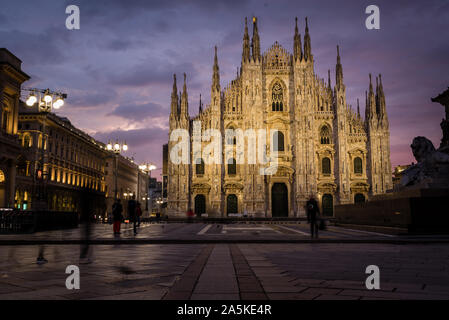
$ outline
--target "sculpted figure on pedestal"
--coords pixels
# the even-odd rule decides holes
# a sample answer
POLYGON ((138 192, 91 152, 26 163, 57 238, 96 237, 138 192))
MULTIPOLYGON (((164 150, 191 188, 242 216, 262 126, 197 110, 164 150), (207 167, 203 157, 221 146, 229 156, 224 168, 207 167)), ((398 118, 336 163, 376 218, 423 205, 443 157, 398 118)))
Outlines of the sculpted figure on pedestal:
POLYGON ((412 151, 417 163, 404 171, 400 185, 404 187, 419 185, 425 186, 434 182, 442 183, 449 187, 449 155, 440 151, 436 150, 432 142, 429 139, 419 136, 414 138, 411 145, 412 151))

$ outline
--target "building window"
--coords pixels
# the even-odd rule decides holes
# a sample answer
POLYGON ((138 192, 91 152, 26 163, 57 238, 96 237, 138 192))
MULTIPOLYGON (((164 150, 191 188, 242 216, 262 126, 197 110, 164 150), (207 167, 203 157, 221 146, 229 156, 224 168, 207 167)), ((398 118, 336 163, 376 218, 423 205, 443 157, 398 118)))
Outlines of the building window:
POLYGON ((29 134, 25 134, 23 140, 23 145, 26 149, 27 148, 31 147, 32 143, 31 142, 31 138, 29 134))
POLYGON ((362 164, 362 159, 360 157, 356 157, 354 160, 354 173, 357 174, 362 174, 363 169, 362 164))
POLYGON ((272 89, 272 111, 283 111, 283 89, 280 83, 275 83, 272 89))
POLYGON ((230 158, 232 159, 229 159, 228 164, 228 175, 236 175, 236 160, 234 158, 230 158))
POLYGON ((284 134, 280 131, 278 131, 276 130, 273 135, 274 149, 274 151, 284 151, 284 134))
POLYGON ((326 157, 322 159, 322 174, 329 175, 331 174, 331 162, 329 158, 326 157))
POLYGON ((203 175, 205 170, 204 166, 204 162, 202 158, 200 158, 199 161, 199 163, 196 163, 196 174, 199 175, 203 175))
POLYGON ((2 130, 5 131, 7 130, 8 118, 8 113, 7 111, 3 111, 2 116, 2 130))
POLYGON ((321 127, 320 132, 320 143, 323 144, 330 144, 331 141, 330 130, 328 126, 325 125, 321 127))

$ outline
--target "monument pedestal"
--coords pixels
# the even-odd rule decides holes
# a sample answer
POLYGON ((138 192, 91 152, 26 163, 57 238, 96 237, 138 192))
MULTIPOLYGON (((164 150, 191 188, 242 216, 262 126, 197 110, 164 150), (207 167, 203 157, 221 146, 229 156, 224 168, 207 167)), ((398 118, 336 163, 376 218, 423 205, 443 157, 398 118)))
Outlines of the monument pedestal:
POLYGON ((375 196, 368 202, 355 204, 339 205, 335 207, 335 214, 336 222, 342 224, 350 224, 402 228, 406 229, 411 233, 449 233, 449 214, 448 210, 449 202, 449 189, 436 189, 429 188, 421 189, 415 188, 392 193, 375 196))

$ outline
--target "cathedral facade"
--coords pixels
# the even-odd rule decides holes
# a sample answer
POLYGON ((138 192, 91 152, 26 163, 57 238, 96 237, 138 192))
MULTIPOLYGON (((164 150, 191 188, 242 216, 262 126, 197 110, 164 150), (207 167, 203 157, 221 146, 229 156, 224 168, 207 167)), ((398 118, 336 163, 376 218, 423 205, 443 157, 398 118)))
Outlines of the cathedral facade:
MULTIPOLYGON (((222 217, 244 214, 259 217, 297 217, 305 215, 305 203, 312 195, 318 200, 323 216, 333 216, 333 205, 366 201, 370 196, 386 192, 393 187, 390 159, 389 126, 381 77, 376 78, 376 83, 369 78, 369 86, 365 96, 365 118, 361 117, 358 102, 356 112, 347 103, 343 74, 338 45, 335 84, 331 84, 329 71, 327 82, 314 73, 314 60, 307 20, 302 44, 296 20, 293 41, 293 55, 276 42, 262 55, 260 48, 257 19, 253 17, 253 33, 250 41, 246 19, 245 23, 241 65, 235 79, 225 87, 221 87, 217 51, 215 47, 210 104, 204 108, 200 98, 199 113, 193 117, 189 116, 187 87, 185 74, 182 93, 178 93, 175 75, 171 98, 170 135, 177 129, 183 129, 192 134, 195 123, 201 123, 201 130, 216 129, 222 133, 220 149, 224 160, 220 163, 211 163, 202 158, 202 153, 195 152, 192 135, 189 136, 189 161, 180 163, 172 161, 176 139, 169 138, 167 172, 167 215, 172 216, 184 216, 190 207, 197 215, 206 214, 210 217, 222 217), (224 132, 228 129, 239 130, 264 129, 268 133, 267 153, 270 159, 269 163, 236 162, 239 152, 235 137, 230 139, 224 132), (276 170, 271 174, 261 174, 263 168, 270 167, 275 156, 276 170)), ((202 138, 200 144, 204 147, 207 143, 202 138)), ((245 146, 250 147, 250 142, 245 139, 245 146)))

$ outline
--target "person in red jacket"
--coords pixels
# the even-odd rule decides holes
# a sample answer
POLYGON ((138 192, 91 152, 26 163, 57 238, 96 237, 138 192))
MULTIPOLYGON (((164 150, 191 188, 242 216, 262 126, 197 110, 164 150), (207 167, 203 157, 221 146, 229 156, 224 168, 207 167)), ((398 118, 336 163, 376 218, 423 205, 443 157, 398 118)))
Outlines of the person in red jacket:
POLYGON ((192 222, 194 215, 194 213, 190 207, 187 212, 187 216, 188 222, 192 222))

